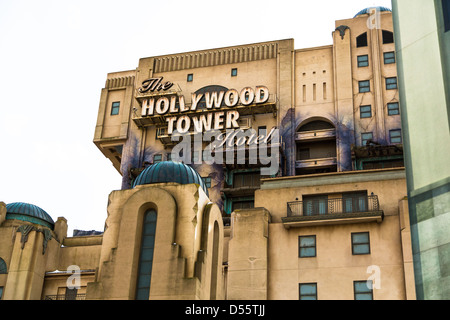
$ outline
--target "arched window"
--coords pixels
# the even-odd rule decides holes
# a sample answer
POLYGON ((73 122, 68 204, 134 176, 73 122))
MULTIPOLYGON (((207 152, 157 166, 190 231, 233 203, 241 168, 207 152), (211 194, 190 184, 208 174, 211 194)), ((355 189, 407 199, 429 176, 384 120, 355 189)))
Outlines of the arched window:
POLYGON ((394 42, 394 36, 392 32, 384 30, 382 30, 382 34, 383 44, 395 43, 394 42))
POLYGON ((358 49, 360 47, 366 47, 368 46, 368 42, 367 33, 364 33, 360 35, 356 38, 357 45, 358 49))
POLYGON ((211 277, 210 298, 212 300, 216 300, 217 298, 217 289, 218 291, 217 284, 217 276, 219 264, 219 259, 218 255, 219 251, 218 245, 219 247, 219 227, 217 221, 215 221, 214 225, 213 238, 213 242, 212 263, 211 277))
MULTIPOLYGON (((209 85, 211 86, 207 86, 200 89, 195 92, 196 95, 203 94, 203 95, 199 102, 198 101, 197 110, 201 110, 206 109, 206 93, 210 93, 223 91, 225 92, 229 90, 225 87, 217 85, 209 85)), ((222 99, 221 106, 221 107, 225 107, 225 103, 222 99)))
POLYGON ((308 123, 302 126, 298 131, 301 132, 311 131, 329 129, 334 129, 335 127, 331 124, 327 122, 319 120, 317 120, 308 123))
POLYGON ((1 257, 0 260, 0 274, 6 274, 7 272, 7 268, 6 263, 1 257))
POLYGON ((136 300, 148 300, 149 298, 151 280, 154 248, 156 228, 157 214, 155 210, 152 209, 145 212, 143 222, 142 236, 141 245, 141 249, 139 261, 139 266, 137 280, 136 296, 136 300))

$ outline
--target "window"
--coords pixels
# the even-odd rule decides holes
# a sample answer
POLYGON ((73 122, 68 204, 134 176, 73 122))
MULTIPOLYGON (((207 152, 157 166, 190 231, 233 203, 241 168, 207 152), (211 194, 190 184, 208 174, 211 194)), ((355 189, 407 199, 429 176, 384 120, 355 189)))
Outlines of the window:
POLYGON ((297 149, 297 160, 301 160, 299 161, 311 159, 310 153, 310 149, 308 148, 304 148, 300 149, 301 148, 297 149))
POLYGON ((304 284, 299 284, 299 300, 317 300, 317 283, 302 283, 304 284))
POLYGON ((368 80, 364 81, 359 81, 359 93, 371 92, 370 91, 370 81, 368 80))
POLYGON ((172 161, 172 153, 170 152, 168 153, 167 154, 167 161, 172 161))
POLYGON ((299 258, 317 257, 316 256, 316 236, 299 236, 299 258))
POLYGON ((231 71, 231 75, 232 77, 237 76, 237 68, 232 68, 231 71))
POLYGON ((369 66, 369 62, 368 55, 362 55, 357 57, 358 67, 367 67, 369 66))
POLYGON ((396 52, 387 52, 385 53, 384 54, 384 64, 394 64, 396 62, 395 53, 396 52))
POLYGON ((7 267, 5 262, 1 257, 0 260, 0 274, 6 274, 7 272, 7 267))
POLYGON ((354 281, 354 299, 357 300, 373 300, 372 280, 368 280, 366 281, 354 281))
POLYGON ((357 46, 357 48, 362 47, 367 47, 368 43, 367 37, 367 33, 364 33, 362 34, 356 38, 357 46))
POLYGON ((203 177, 202 179, 205 184, 205 185, 207 188, 211 188, 211 177, 203 177))
POLYGON ((361 134, 362 146, 366 146, 370 140, 371 141, 373 138, 373 133, 371 132, 369 133, 363 133, 361 134))
POLYGON ((66 288, 65 293, 65 300, 76 300, 77 296, 78 290, 77 288, 66 288))
POLYGON ((187 82, 192 82, 193 80, 193 74, 188 74, 187 77, 187 82))
POLYGON ((387 106, 388 110, 388 114, 389 116, 394 115, 399 115, 399 103, 397 102, 393 103, 388 103, 387 106))
POLYGON ((352 247, 352 254, 355 255, 361 255, 370 254, 370 245, 369 232, 364 232, 360 233, 352 233, 351 235, 352 247))
POLYGON ((113 102, 112 104, 111 111, 111 115, 117 115, 119 114, 120 106, 120 102, 113 102))
POLYGON ((265 126, 259 126, 258 129, 258 135, 266 135, 267 133, 267 127, 265 126))
POLYGON ((328 213, 328 196, 326 195, 324 196, 304 196, 303 199, 303 215, 306 216, 310 216, 326 214, 328 213))
POLYGON ((3 287, 0 287, 0 301, 2 299, 3 293, 3 287))
POLYGON ((396 77, 392 77, 390 78, 386 78, 386 89, 389 90, 397 89, 397 79, 396 77))
POLYGON ((259 187, 260 185, 260 172, 258 171, 259 172, 255 172, 235 173, 233 176, 233 186, 234 188, 245 187, 259 187))
POLYGON ((157 163, 162 161, 162 154, 155 154, 153 157, 153 163, 157 163))
POLYGON ((394 37, 393 33, 389 31, 383 30, 382 33, 383 44, 387 44, 394 43, 394 37))
POLYGON ((450 1, 448 0, 442 0, 442 5, 444 17, 444 22, 445 32, 450 31, 450 1))
POLYGON ((361 106, 360 109, 360 118, 371 118, 372 116, 371 110, 371 106, 369 105, 365 106, 361 106))
POLYGON ((367 200, 368 202, 367 193, 365 192, 358 192, 356 193, 352 193, 344 194, 343 197, 343 211, 346 213, 362 212, 366 212, 367 210, 367 200))
POLYGON ((401 130, 397 129, 398 130, 390 130, 389 134, 390 138, 390 143, 393 144, 401 144, 402 142, 401 130))
POLYGON ((148 300, 150 291, 152 269, 153 259, 153 255, 155 240, 156 231, 157 215, 155 210, 152 209, 145 212, 143 222, 142 232, 141 249, 139 261, 138 274, 137 279, 136 300, 148 300))

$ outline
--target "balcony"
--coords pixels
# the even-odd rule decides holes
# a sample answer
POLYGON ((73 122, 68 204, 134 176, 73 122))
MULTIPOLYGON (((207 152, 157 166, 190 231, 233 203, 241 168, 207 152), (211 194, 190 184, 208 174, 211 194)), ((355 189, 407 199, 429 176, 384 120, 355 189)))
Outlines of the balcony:
POLYGON ((282 221, 286 229, 293 227, 311 226, 337 224, 360 223, 374 222, 381 223, 384 215, 379 206, 378 196, 372 195, 370 196, 349 197, 339 198, 301 201, 291 202, 287 203, 287 217, 282 217, 282 221))
POLYGON ((70 294, 69 295, 65 294, 60 294, 62 295, 46 295, 44 299, 45 300, 85 300, 86 296, 86 294, 78 294, 74 295, 70 294))
POLYGON ((334 129, 323 129, 319 130, 307 131, 297 132, 296 135, 296 141, 302 141, 300 142, 311 141, 317 141, 335 139, 336 137, 336 129, 332 128, 334 129))
POLYGON ((296 169, 300 169, 315 168, 325 167, 336 166, 337 164, 337 158, 335 157, 330 157, 328 158, 311 159, 301 160, 297 160, 296 163, 296 169))

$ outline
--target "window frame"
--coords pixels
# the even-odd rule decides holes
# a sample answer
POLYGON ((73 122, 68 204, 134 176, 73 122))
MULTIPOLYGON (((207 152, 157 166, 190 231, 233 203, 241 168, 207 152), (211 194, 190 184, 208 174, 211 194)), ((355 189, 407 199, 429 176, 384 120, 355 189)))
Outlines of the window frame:
POLYGON ((238 74, 238 68, 232 68, 231 71, 231 77, 236 77, 238 74))
POLYGON ((371 254, 370 237, 370 233, 368 232, 353 232, 355 233, 351 233, 351 239, 352 251, 352 255, 367 255, 371 254), (355 241, 355 237, 359 235, 367 235, 367 242, 357 242, 355 241), (367 246, 367 252, 361 253, 356 252, 355 247, 356 246, 363 246, 363 245, 367 246))
POLYGON ((402 144, 403 140, 402 142, 402 134, 401 129, 393 129, 395 130, 391 130, 389 131, 389 135, 390 143, 393 144, 402 144), (400 139, 398 143, 397 142, 393 142, 393 138, 396 138, 400 139), (398 136, 394 136, 394 137, 391 135, 394 133, 399 133, 399 135, 398 136))
POLYGON ((154 165, 156 163, 162 162, 163 161, 163 157, 162 154, 156 154, 154 155, 153 156, 153 161, 154 165), (159 160, 156 159, 158 156, 159 160))
POLYGON ((366 280, 362 281, 360 280, 358 281, 353 281, 354 299, 355 300, 373 300, 373 284, 371 280, 366 280), (364 285, 364 283, 367 290, 368 291, 357 291, 357 285, 364 285), (358 299, 358 295, 369 295, 370 293, 370 299, 358 299), (372 283, 372 284, 370 289, 367 285, 368 282, 372 283))
POLYGON ((387 64, 395 64, 396 62, 396 60, 395 51, 390 51, 388 52, 384 52, 383 54, 384 62, 385 66, 387 64), (391 54, 392 54, 392 57, 386 57, 391 54))
POLYGON ((360 117, 361 119, 372 118, 372 110, 371 105, 363 105, 365 106, 360 106, 360 117), (367 111, 363 111, 363 108, 367 108, 368 106, 369 110, 367 111), (369 116, 366 116, 367 115, 365 114, 369 114, 369 116), (364 116, 362 115, 366 115, 364 116))
POLYGON ((211 177, 202 177, 202 179, 204 183, 207 188, 211 188, 211 177))
POLYGON ((370 81, 371 80, 363 80, 358 82, 359 88, 359 93, 362 93, 371 92, 370 81), (368 85, 365 85, 366 84, 368 85))
POLYGON ((299 300, 317 300, 318 295, 317 284, 318 283, 299 283, 299 300), (303 294, 302 296, 302 286, 313 286, 315 291, 314 294, 303 294), (302 297, 305 298, 309 297, 313 297, 315 299, 302 299, 302 297))
POLYGON ((444 20, 444 31, 445 33, 449 31, 450 31, 450 1, 446 0, 442 0, 443 22, 444 20))
POLYGON ((363 142, 365 141, 372 140, 373 140, 373 132, 364 132, 366 133, 361 133, 361 140, 362 146, 366 146, 368 144, 363 142), (370 134, 371 136, 371 138, 369 139, 364 139, 364 137, 362 136, 370 134))
POLYGON ((388 103, 387 106, 388 116, 399 115, 400 115, 400 109, 399 102, 390 102, 392 103, 388 103), (390 108, 390 106, 396 106, 396 108, 390 108), (391 111, 396 111, 396 113, 391 113, 391 111))
POLYGON ((309 235, 305 236, 298 236, 298 257, 301 258, 313 258, 317 257, 317 242, 316 235, 309 235), (314 245, 304 246, 302 246, 301 240, 303 239, 313 239, 314 241, 314 245), (314 253, 313 255, 307 254, 302 254, 302 250, 300 249, 314 249, 314 253))
POLYGON ((191 74, 187 74, 187 82, 193 82, 193 73, 189 73, 191 74))
POLYGON ((357 56, 357 64, 358 68, 367 67, 369 67, 369 58, 368 54, 364 55, 361 55, 357 56), (362 58, 365 58, 365 60, 360 59, 362 58))
POLYGON ((119 115, 120 111, 120 101, 114 101, 113 103, 112 101, 111 107, 111 111, 110 115, 112 116, 117 115, 119 115))
POLYGON ((389 77, 385 79, 386 86, 386 90, 394 90, 398 89, 398 86, 397 77, 389 77), (389 81, 395 80, 395 83, 391 82, 390 84, 389 81))

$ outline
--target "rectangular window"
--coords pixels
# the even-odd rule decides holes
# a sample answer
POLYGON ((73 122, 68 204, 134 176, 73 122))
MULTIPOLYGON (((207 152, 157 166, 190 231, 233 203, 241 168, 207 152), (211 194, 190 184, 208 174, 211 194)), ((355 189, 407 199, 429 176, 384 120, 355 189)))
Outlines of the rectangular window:
POLYGON ((172 153, 170 152, 168 153, 167 154, 167 161, 171 161, 172 159, 172 153))
POLYGON ((259 126, 258 129, 258 135, 266 135, 267 133, 267 127, 265 126, 259 126))
POLYGON ((316 256, 316 236, 299 236, 299 258, 317 257, 316 256))
POLYGON ((119 114, 120 106, 120 102, 113 102, 112 105, 111 111, 111 115, 117 115, 119 114))
POLYGON ((366 281, 354 281, 354 296, 355 300, 373 300, 373 294, 372 283, 371 279, 366 281))
POLYGON ((371 118, 372 116, 371 110, 371 106, 369 105, 365 106, 361 106, 360 109, 360 118, 371 118))
POLYGON ((386 78, 386 89, 389 90, 397 89, 397 78, 395 77, 391 77, 393 78, 386 78))
POLYGON ((387 52, 385 53, 384 54, 384 64, 394 64, 396 62, 395 53, 396 52, 387 52))
POLYGON ((319 215, 328 214, 328 196, 324 195, 326 196, 304 196, 303 199, 303 215, 306 216, 312 216, 319 215))
POLYGON ((209 177, 203 177, 202 179, 205 184, 205 185, 207 188, 211 188, 211 178, 209 177))
POLYGON ((237 68, 232 68, 231 71, 231 75, 232 77, 237 76, 237 68))
POLYGON ((351 235, 352 247, 352 254, 355 255, 361 255, 370 254, 370 243, 369 232, 364 232, 360 233, 352 233, 351 235))
POLYGON ((368 80, 364 81, 359 81, 359 93, 371 92, 370 91, 370 81, 368 80))
POLYGON ((367 193, 365 192, 356 192, 354 193, 348 193, 343 195, 343 212, 347 213, 362 212, 366 212, 368 207, 367 204, 368 199, 367 197, 367 193))
POLYGON ((401 144, 402 142, 401 130, 397 129, 398 130, 390 130, 389 134, 390 138, 390 143, 393 144, 401 144))
POLYGON ((153 163, 157 163, 162 161, 162 154, 155 154, 153 157, 153 163))
POLYGON ((302 283, 304 284, 299 284, 299 300, 317 300, 317 283, 302 283))
POLYGON ((444 22, 445 32, 450 31, 450 0, 442 0, 442 5, 444 18, 444 22))
POLYGON ((373 139, 373 133, 371 132, 369 133, 363 133, 361 134, 362 146, 366 146, 369 141, 373 139))
POLYGON ((0 287, 0 301, 2 299, 3 291, 3 287, 0 287))
POLYGON ((358 67, 368 67, 369 65, 369 60, 368 55, 362 55, 357 57, 358 67))
POLYGON ((393 103, 388 103, 387 106, 388 110, 388 114, 389 116, 394 115, 399 115, 399 103, 397 102, 393 103))
POLYGON ((193 80, 193 74, 188 74, 187 77, 187 82, 192 82, 193 80))

